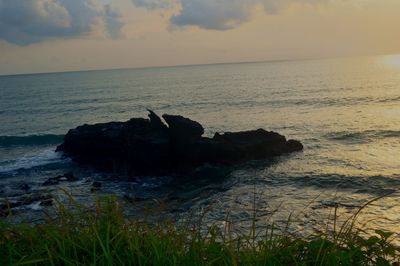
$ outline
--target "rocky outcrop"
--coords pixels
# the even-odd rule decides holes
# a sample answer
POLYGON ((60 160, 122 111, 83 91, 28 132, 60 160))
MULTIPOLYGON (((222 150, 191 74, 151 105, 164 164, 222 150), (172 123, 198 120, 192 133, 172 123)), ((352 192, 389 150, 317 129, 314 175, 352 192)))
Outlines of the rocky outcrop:
POLYGON ((252 131, 220 133, 216 133, 213 138, 203 137, 204 129, 200 123, 181 116, 171 115, 166 114, 162 116, 166 124, 153 111, 149 110, 149 119, 139 118, 134 118, 126 122, 114 122, 91 125, 83 125, 69 131, 64 138, 64 142, 56 148, 58 152, 63 152, 65 156, 70 157, 78 163, 91 165, 101 170, 118 172, 125 171, 131 176, 140 175, 160 175, 190 171, 204 163, 225 164, 232 164, 247 160, 262 159, 302 150, 303 146, 299 141, 293 140, 287 141, 285 137, 277 133, 260 129, 252 131))
POLYGON ((164 114, 162 117, 168 125, 169 133, 171 140, 175 140, 179 142, 191 142, 201 138, 204 133, 204 129, 202 125, 197 122, 181 116, 172 115, 164 114))
POLYGON ((17 210, 16 209, 36 203, 37 203, 41 206, 49 206, 53 204, 53 199, 52 195, 48 194, 36 193, 31 193, 27 194, 18 196, 12 196, 5 199, 0 200, 0 217, 3 217, 8 216, 12 214, 15 214, 17 210))

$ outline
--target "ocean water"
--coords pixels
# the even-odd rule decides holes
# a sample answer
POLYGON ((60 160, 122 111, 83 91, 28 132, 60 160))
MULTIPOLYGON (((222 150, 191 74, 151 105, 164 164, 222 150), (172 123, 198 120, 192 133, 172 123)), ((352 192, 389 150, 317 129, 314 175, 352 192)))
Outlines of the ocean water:
MULTIPOLYGON (((381 227, 399 232, 400 216, 400 135, 400 56, 382 56, 317 60, 207 65, 26 75, 0 76, 0 197, 4 199, 28 193, 48 191, 55 193, 62 187, 84 202, 94 197, 89 188, 92 180, 100 180, 103 185, 98 194, 112 194, 141 202, 157 199, 165 203, 165 213, 205 212, 209 223, 223 223, 228 214, 238 228, 246 228, 251 222, 255 208, 257 222, 264 226, 274 221, 285 221, 290 214, 296 222, 293 230, 308 230, 325 221, 336 205, 339 209, 339 214, 345 216, 353 212, 368 200, 388 193, 392 194, 372 204, 363 212, 362 221, 368 222, 370 227, 381 227), (263 128, 276 131, 288 137, 300 140, 306 146, 303 152, 263 161, 251 162, 224 169, 207 165, 187 178, 165 177, 142 177, 134 182, 82 168, 53 151, 68 129, 87 123, 127 120, 132 117, 145 117, 147 107, 159 113, 180 114, 202 123, 208 136, 218 132, 263 128), (80 181, 61 183, 57 186, 42 187, 43 180, 72 170, 80 181)), ((33 218, 42 209, 36 205, 21 207, 20 211, 33 218)))

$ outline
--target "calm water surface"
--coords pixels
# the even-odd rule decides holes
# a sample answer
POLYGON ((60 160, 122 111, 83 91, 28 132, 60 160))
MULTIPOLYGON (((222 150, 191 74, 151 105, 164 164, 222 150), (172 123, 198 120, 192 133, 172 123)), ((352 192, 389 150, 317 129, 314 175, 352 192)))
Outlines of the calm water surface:
MULTIPOLYGON (((122 197, 140 199, 141 203, 156 198, 166 202, 166 212, 179 214, 207 210, 208 222, 223 222, 228 213, 239 229, 251 224, 253 209, 257 208, 257 221, 261 226, 270 222, 286 220, 291 212, 296 219, 295 229, 309 229, 326 219, 334 206, 339 206, 340 213, 351 213, 369 199, 392 192, 391 196, 374 203, 365 211, 362 220, 369 221, 370 226, 400 231, 400 202, 398 190, 400 186, 400 56, 386 56, 307 61, 230 64, 46 74, 0 77, 0 197, 4 198, 25 193, 22 184, 28 184, 31 191, 49 191, 57 194, 57 187, 41 187, 46 178, 71 171, 80 177, 80 181, 59 185, 71 192, 78 199, 84 201, 91 199, 90 184, 93 179, 103 181, 102 194, 114 193, 122 197), (206 166, 188 178, 158 177, 141 178, 134 183, 78 167, 53 151, 68 129, 87 123, 105 122, 146 116, 146 107, 160 113, 181 114, 201 122, 209 136, 216 132, 265 128, 302 141, 305 146, 304 152, 260 162, 252 162, 226 169, 206 166)), ((41 208, 37 203, 20 208, 30 218, 40 212, 41 208)))

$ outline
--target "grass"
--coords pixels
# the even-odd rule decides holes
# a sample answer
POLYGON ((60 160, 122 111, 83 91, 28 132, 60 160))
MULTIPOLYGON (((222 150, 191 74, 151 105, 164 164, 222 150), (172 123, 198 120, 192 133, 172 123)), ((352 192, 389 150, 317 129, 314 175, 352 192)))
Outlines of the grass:
POLYGON ((367 203, 339 227, 337 223, 336 210, 331 222, 331 230, 320 230, 328 232, 306 237, 294 236, 284 229, 280 230, 273 225, 260 236, 255 233, 256 229, 255 221, 246 236, 233 234, 229 222, 222 231, 214 225, 204 231, 201 222, 193 223, 190 219, 185 223, 161 222, 153 223, 125 218, 116 197, 98 198, 95 210, 75 204, 73 208, 68 208, 57 202, 57 218, 48 218, 43 224, 31 225, 0 223, 0 265, 400 265, 400 249, 391 242, 396 238, 393 233, 376 230, 374 235, 367 238, 363 237, 363 231, 355 228, 355 223, 361 211, 376 199, 367 203))

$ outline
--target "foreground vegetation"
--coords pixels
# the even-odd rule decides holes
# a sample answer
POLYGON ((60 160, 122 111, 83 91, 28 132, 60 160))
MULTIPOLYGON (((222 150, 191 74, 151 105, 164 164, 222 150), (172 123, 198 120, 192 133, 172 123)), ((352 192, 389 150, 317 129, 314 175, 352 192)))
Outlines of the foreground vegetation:
POLYGON ((331 230, 308 237, 297 237, 284 230, 279 230, 273 226, 261 236, 257 235, 255 226, 249 230, 249 235, 237 236, 231 232, 229 224, 222 230, 216 227, 211 227, 204 231, 201 225, 192 221, 182 224, 168 222, 148 223, 142 221, 125 219, 118 202, 114 197, 98 199, 95 211, 88 211, 86 207, 78 206, 67 209, 63 204, 57 204, 58 214, 56 219, 49 218, 45 223, 34 225, 14 225, 4 223, 0 225, 0 265, 177 265, 400 265, 400 249, 391 243, 396 237, 391 233, 376 230, 375 235, 363 239, 361 230, 356 229, 354 225, 358 215, 368 203, 339 227, 336 222, 336 216, 332 219, 331 230))

